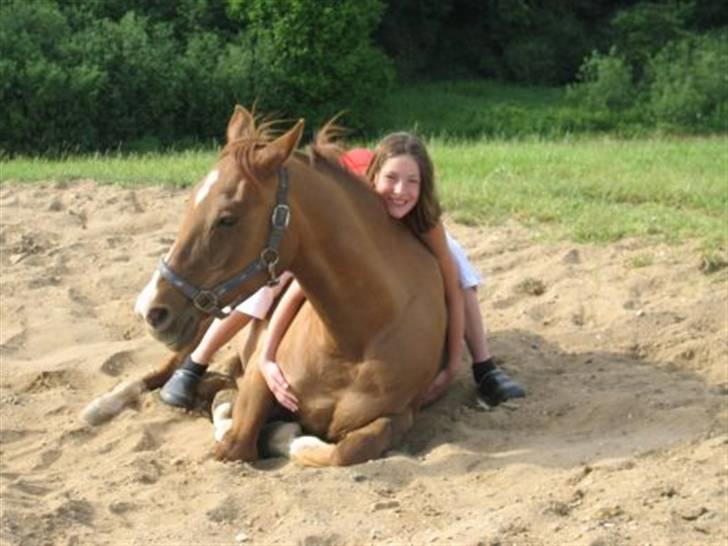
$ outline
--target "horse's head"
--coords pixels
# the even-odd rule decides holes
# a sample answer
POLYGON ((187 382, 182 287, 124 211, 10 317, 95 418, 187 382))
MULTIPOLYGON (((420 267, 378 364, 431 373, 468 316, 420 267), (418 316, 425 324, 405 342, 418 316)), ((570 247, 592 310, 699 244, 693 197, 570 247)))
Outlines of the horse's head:
POLYGON ((230 120, 227 129, 227 143, 218 161, 193 191, 175 241, 137 300, 135 310, 146 322, 152 334, 173 350, 182 350, 194 340, 201 323, 210 316, 224 316, 223 307, 251 293, 265 283, 274 279, 290 263, 293 234, 286 233, 288 222, 287 190, 288 177, 283 165, 293 152, 301 137, 303 122, 299 121, 293 128, 275 140, 267 138, 266 126, 256 127, 254 117, 239 105, 230 120))

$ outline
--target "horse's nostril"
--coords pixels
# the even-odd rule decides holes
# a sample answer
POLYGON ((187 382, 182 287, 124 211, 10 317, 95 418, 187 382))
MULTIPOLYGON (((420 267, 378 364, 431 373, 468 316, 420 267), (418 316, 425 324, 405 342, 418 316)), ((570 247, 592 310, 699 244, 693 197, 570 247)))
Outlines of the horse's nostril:
POLYGON ((146 320, 149 325, 155 329, 159 329, 161 325, 165 323, 169 315, 168 309, 161 307, 156 307, 151 309, 150 309, 146 316, 146 320))

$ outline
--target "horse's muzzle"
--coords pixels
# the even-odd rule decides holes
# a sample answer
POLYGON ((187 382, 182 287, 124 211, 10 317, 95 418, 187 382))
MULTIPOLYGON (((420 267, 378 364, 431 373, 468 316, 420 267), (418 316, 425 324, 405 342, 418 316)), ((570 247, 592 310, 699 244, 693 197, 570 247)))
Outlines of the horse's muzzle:
POLYGON ((198 328, 201 322, 198 312, 193 308, 184 309, 181 313, 174 317, 166 307, 160 306, 151 308, 144 317, 149 333, 156 339, 161 342, 173 351, 179 351, 187 347, 195 340, 198 328))
POLYGON ((165 284, 156 271, 151 280, 139 295, 135 304, 135 313, 144 320, 151 335, 163 343, 172 350, 178 350, 188 345, 195 339, 200 322, 200 313, 185 299, 178 296, 174 290, 170 291, 162 285, 165 284), (171 294, 173 299, 168 300, 171 294))

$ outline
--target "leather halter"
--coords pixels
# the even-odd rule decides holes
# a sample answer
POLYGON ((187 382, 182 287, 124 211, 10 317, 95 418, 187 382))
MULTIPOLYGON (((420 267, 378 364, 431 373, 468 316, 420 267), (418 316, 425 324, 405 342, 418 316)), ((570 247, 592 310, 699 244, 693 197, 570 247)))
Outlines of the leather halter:
MULTIPOLYGON (((231 313, 220 308, 220 302, 229 292, 233 291, 259 272, 267 271, 269 278, 267 285, 273 286, 279 283, 279 276, 274 269, 280 258, 278 248, 284 233, 290 221, 290 211, 287 201, 287 193, 289 184, 288 171, 282 166, 278 173, 278 180, 277 201, 271 215, 271 230, 266 245, 257 259, 250 263, 239 273, 225 281, 209 289, 198 288, 187 281, 172 269, 163 257, 158 266, 158 270, 162 277, 182 292, 187 298, 191 300, 198 310, 221 319, 226 318, 231 313)), ((248 296, 244 295, 236 299, 228 308, 233 309, 248 296)))

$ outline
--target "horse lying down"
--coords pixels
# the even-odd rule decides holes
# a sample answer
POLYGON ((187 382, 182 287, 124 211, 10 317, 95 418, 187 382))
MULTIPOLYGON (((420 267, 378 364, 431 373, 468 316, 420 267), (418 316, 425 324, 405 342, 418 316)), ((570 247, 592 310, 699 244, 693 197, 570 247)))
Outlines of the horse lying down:
MULTIPOLYGON (((216 164, 193 191, 174 243, 137 300, 137 308, 152 335, 176 353, 156 371, 135 382, 124 384, 90 404, 83 416, 91 424, 108 419, 143 392, 161 387, 207 327, 211 316, 224 316, 223 307, 246 297, 287 269, 293 273, 308 297, 279 346, 277 360, 299 401, 298 421, 309 436, 298 437, 287 446, 290 458, 300 464, 318 466, 355 464, 379 457, 409 430, 426 391, 437 372, 445 343, 446 313, 442 279, 432 254, 399 222, 390 218, 378 196, 337 163, 321 146, 313 145, 307 155, 296 150, 304 127, 302 121, 274 140, 245 108, 237 106, 227 126, 227 142, 216 164)), ((265 323, 255 321, 240 346, 235 365, 237 394, 233 405, 213 411, 218 428, 215 454, 218 459, 251 461, 258 458, 258 438, 276 402, 256 365, 243 370, 241 363, 257 362, 265 323)))

